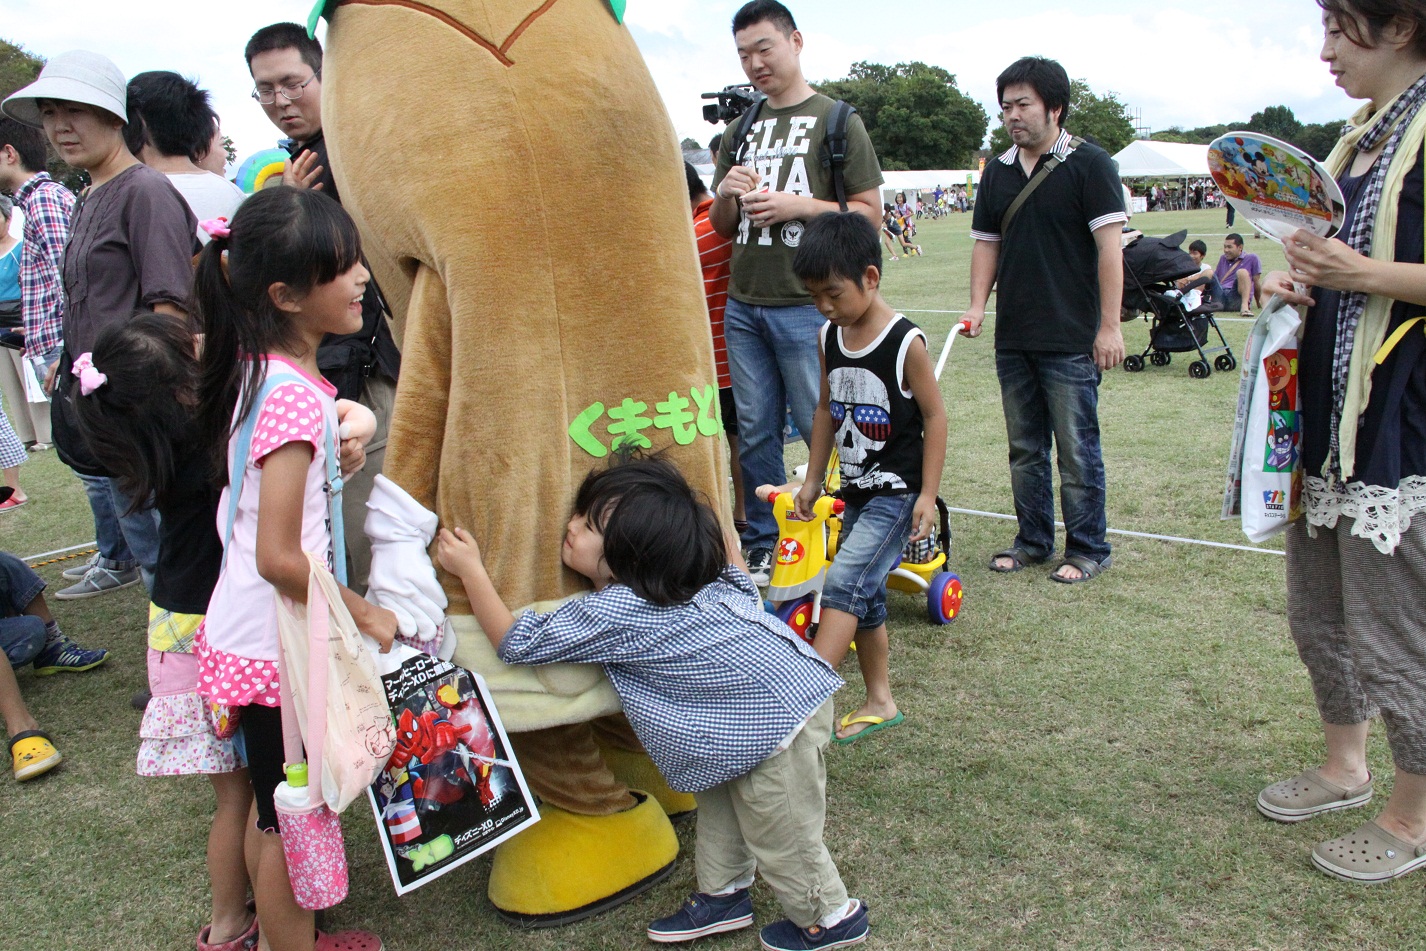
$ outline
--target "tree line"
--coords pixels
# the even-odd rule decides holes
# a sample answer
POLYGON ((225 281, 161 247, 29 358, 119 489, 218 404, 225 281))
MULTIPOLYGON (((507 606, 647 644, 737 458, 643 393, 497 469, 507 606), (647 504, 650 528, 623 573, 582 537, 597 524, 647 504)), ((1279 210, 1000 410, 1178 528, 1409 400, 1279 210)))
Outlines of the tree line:
POLYGON ((1298 120, 1292 109, 1284 105, 1274 105, 1255 113, 1248 121, 1186 129, 1176 126, 1154 133, 1151 140, 1206 145, 1227 132, 1238 130, 1263 133, 1293 144, 1321 161, 1325 159, 1341 136, 1346 120, 1304 124, 1298 120))

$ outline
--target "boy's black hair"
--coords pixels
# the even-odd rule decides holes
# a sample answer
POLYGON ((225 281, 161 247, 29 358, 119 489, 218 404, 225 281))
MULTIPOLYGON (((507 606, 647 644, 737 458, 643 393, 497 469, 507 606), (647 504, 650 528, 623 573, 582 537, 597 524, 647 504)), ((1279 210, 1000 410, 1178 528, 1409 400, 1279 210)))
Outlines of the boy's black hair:
POLYGON ((834 276, 855 282, 859 288, 863 287, 863 277, 868 267, 875 266, 880 272, 883 263, 881 245, 877 229, 859 212, 826 212, 809 220, 794 257, 792 269, 798 279, 804 281, 826 281, 834 276))
POLYGON ((780 32, 789 37, 797 28, 792 15, 785 6, 776 0, 752 0, 738 10, 732 22, 732 30, 734 34, 758 23, 766 21, 771 22, 780 32))
POLYGON ((14 147, 25 170, 32 173, 44 171, 47 163, 46 140, 43 130, 22 124, 7 116, 0 116, 0 147, 7 145, 14 147))
POLYGON ((130 80, 127 87, 130 109, 137 112, 141 121, 125 127, 125 138, 130 151, 137 156, 144 145, 151 145, 163 156, 185 156, 197 163, 206 152, 211 142, 217 117, 211 106, 209 93, 201 89, 193 82, 172 71, 148 71, 137 75, 130 80))
POLYGON ((686 178, 690 201, 694 201, 700 198, 700 196, 707 194, 707 188, 698 174, 696 170, 686 159, 684 162, 686 178))
POLYGON ((232 216, 229 238, 213 238, 200 254, 194 277, 192 309, 205 336, 199 385, 200 433, 212 455, 220 484, 226 480, 227 439, 252 408, 267 363, 247 356, 295 346, 298 336, 288 315, 278 309, 269 296, 270 285, 280 282, 300 296, 346 272, 361 260, 360 238, 354 222, 336 201, 322 192, 277 186, 263 189, 247 198, 232 216))
POLYGON ((1237 233, 1230 233, 1226 235, 1225 240, 1230 241, 1240 247, 1244 247, 1244 240, 1242 235, 1237 233))
POLYGON ((323 54, 322 47, 316 39, 309 36, 305 27, 291 22, 283 22, 264 27, 255 32, 246 45, 244 55, 251 74, 252 61, 256 55, 266 52, 290 48, 297 50, 306 64, 317 74, 321 73, 323 54))
POLYGON ((1064 129, 1070 112, 1071 83, 1061 63, 1044 57, 1028 56, 1018 60, 1002 72, 997 79, 997 102, 1003 102, 1006 88, 1011 85, 1026 84, 1033 88, 1046 107, 1047 114, 1059 108, 1058 128, 1064 129))
POLYGON ((197 398, 198 367, 193 336, 187 324, 168 316, 142 310, 124 322, 110 325, 98 334, 91 356, 95 369, 105 374, 108 380, 84 397, 75 381, 72 398, 81 434, 96 456, 113 473, 131 502, 130 513, 153 498, 163 503, 171 496, 177 479, 177 442, 192 438, 193 413, 197 398))
POLYGON ((647 458, 634 458, 588 474, 580 486, 574 503, 574 513, 585 516, 590 527, 603 535, 605 561, 614 578, 651 603, 668 606, 688 603, 699 590, 717 579, 728 562, 725 535, 714 510, 691 488, 677 466, 658 456, 647 458))
POLYGON ((709 142, 707 147, 714 162, 716 163, 721 146, 723 135, 721 131, 713 135, 709 142))
POLYGON ((1206 243, 1200 239, 1196 239, 1188 246, 1188 252, 1197 251, 1206 258, 1208 251, 1206 243))

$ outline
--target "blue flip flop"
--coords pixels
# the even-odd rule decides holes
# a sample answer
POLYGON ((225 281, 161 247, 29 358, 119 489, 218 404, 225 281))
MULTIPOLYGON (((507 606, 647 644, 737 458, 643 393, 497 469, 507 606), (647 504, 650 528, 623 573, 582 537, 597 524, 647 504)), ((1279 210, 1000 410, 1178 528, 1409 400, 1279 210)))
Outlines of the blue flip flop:
POLYGON ((855 716, 849 713, 839 721, 839 726, 843 729, 851 725, 862 723, 870 724, 862 730, 848 737, 833 737, 833 742, 844 745, 852 743, 863 737, 881 730, 887 729, 901 724, 905 718, 902 712, 898 711, 894 717, 887 719, 871 715, 855 716))

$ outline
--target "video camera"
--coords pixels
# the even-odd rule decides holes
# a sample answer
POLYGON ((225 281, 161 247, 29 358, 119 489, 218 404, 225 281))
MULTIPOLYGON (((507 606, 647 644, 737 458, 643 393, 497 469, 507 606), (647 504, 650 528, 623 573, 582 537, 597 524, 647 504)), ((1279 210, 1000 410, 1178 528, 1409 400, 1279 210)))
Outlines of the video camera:
POLYGON ((703 115, 706 121, 713 124, 722 123, 731 124, 740 117, 754 104, 766 98, 762 93, 758 92, 752 84, 731 84, 719 91, 700 94, 702 99, 713 99, 717 102, 703 106, 703 115))

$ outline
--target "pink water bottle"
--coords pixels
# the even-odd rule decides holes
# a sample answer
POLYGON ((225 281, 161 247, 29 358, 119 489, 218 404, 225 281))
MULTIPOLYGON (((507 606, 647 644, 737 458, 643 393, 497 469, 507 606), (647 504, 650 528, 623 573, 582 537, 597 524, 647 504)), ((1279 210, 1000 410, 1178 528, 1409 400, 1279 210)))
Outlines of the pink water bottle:
POLYGON ((293 894, 299 907, 310 910, 319 910, 334 906, 346 897, 348 889, 348 873, 339 818, 325 803, 315 787, 308 787, 308 765, 300 762, 286 766, 286 781, 279 784, 273 796, 293 894))

